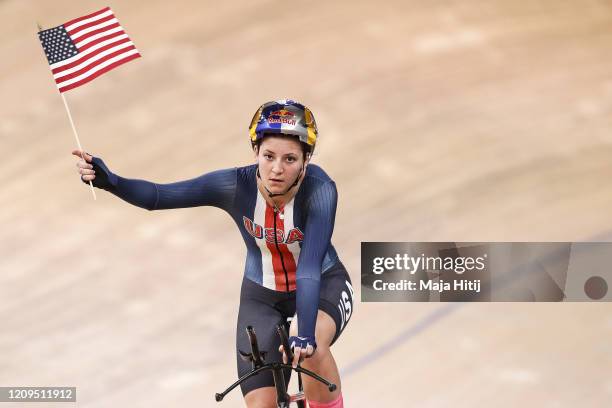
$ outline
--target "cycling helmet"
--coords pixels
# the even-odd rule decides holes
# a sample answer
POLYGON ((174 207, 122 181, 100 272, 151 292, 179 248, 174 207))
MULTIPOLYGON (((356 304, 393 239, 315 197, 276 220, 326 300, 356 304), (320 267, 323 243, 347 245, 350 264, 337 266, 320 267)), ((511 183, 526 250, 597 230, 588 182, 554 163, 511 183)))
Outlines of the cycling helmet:
POLYGON ((301 103, 291 100, 283 99, 285 100, 270 101, 260 106, 253 117, 249 128, 250 138, 252 146, 256 145, 263 138, 266 133, 277 133, 297 136, 299 141, 307 145, 309 153, 313 151, 318 137, 318 132, 315 120, 311 111, 301 103))

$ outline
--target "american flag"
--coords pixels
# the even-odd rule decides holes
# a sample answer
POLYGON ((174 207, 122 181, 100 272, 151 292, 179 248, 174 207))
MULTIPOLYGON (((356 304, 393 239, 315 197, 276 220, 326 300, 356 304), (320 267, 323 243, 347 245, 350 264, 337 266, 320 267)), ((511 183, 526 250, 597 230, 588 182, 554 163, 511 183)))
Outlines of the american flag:
POLYGON ((38 34, 60 93, 73 89, 86 83, 122 64, 137 58, 141 56, 121 26, 110 8, 107 7, 96 12, 67 22, 57 27, 41 31, 38 34))

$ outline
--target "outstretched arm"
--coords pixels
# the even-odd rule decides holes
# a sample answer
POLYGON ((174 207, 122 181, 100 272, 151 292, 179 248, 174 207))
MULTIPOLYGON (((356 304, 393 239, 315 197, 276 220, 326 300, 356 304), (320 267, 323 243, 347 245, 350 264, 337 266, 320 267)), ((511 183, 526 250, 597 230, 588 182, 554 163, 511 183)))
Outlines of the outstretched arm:
MULTIPOLYGON (((81 177, 84 182, 92 180, 95 187, 103 189, 136 206, 150 210, 191 207, 208 205, 228 210, 233 203, 236 187, 236 169, 228 169, 211 172, 189 180, 166 184, 159 184, 143 180, 123 178, 111 172, 101 159, 84 153, 86 164, 81 159, 77 165, 80 169, 81 177)), ((81 156, 81 151, 73 151, 73 155, 81 156)))

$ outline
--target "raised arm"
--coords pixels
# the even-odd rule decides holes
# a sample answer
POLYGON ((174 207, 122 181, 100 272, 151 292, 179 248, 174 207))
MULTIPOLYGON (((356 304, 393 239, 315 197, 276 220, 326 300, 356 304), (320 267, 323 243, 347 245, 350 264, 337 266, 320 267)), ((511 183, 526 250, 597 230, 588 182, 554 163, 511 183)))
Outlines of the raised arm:
MULTIPOLYGON (((233 204, 236 188, 236 169, 227 169, 211 172, 192 179, 166 184, 160 184, 138 179, 130 179, 119 176, 110 171, 103 161, 99 158, 83 152, 84 161, 80 159, 77 165, 83 183, 92 180, 94 187, 103 189, 136 206, 150 210, 193 207, 198 206, 213 206, 228 210, 233 204)), ((72 152, 75 156, 81 157, 81 152, 76 150, 72 152)))

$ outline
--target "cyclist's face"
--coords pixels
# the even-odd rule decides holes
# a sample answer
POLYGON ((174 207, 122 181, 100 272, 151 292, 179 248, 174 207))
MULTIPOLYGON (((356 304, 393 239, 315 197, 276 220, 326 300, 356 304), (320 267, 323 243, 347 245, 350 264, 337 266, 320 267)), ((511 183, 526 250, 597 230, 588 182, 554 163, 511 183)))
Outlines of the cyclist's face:
POLYGON ((303 151, 299 141, 291 138, 273 137, 265 137, 256 152, 256 157, 259 167, 260 175, 266 186, 273 193, 280 193, 287 190, 290 185, 294 183, 300 172, 304 163, 303 151))

